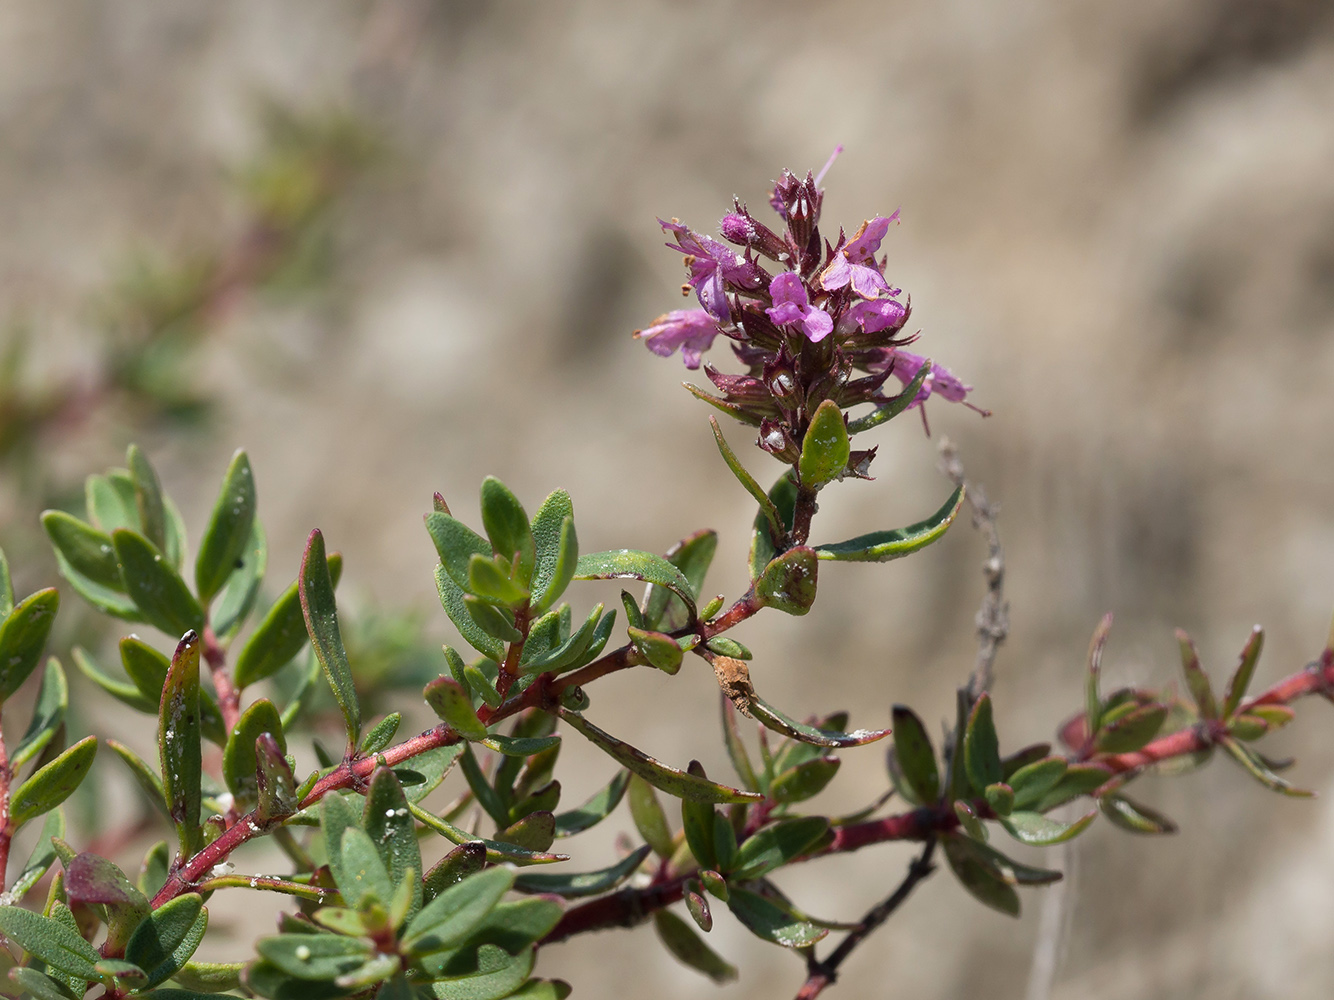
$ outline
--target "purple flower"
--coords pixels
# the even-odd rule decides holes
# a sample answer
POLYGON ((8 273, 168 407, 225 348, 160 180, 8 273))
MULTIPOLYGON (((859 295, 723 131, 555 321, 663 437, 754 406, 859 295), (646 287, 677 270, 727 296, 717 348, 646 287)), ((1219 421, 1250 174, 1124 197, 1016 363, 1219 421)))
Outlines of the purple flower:
MULTIPOLYGON (((851 305, 846 315, 858 324, 868 334, 875 333, 888 329, 897 329, 907 317, 907 307, 892 298, 879 298, 868 300, 859 300, 851 305)), ((899 290, 891 289, 891 294, 897 294, 899 290)))
MULTIPOLYGON (((984 415, 989 415, 989 411, 982 410, 967 401, 966 397, 973 387, 965 384, 947 368, 933 362, 929 373, 909 408, 918 406, 933 394, 953 402, 960 402, 984 415)), ((892 348, 885 362, 893 364, 892 374, 906 386, 911 383, 926 362, 926 357, 898 348, 892 348)))
POLYGON ((889 217, 877 217, 864 223, 850 242, 835 253, 834 258, 820 276, 821 287, 830 292, 850 284, 855 292, 864 299, 876 299, 880 294, 892 293, 879 268, 875 266, 875 256, 891 222, 897 221, 897 211, 889 217))
POLYGON ((671 356, 679 347, 686 368, 696 369, 700 367, 702 353, 710 348, 715 337, 721 332, 713 317, 703 309, 674 310, 657 318, 651 326, 644 330, 635 331, 634 336, 641 339, 652 352, 663 357, 671 356))
POLYGON ((778 275, 771 281, 769 289, 773 302, 773 307, 766 309, 767 316, 777 325, 788 325, 800 322, 807 338, 813 343, 819 342, 833 330, 833 320, 826 312, 810 305, 807 291, 798 274, 789 272, 778 275))
POLYGON ((737 253, 718 241, 696 233, 677 221, 668 222, 658 219, 661 228, 676 235, 677 243, 667 245, 684 254, 690 271, 689 285, 696 293, 700 303, 707 313, 723 324, 731 321, 731 315, 726 296, 726 286, 730 285, 749 290, 760 288, 767 280, 768 274, 752 260, 737 253))

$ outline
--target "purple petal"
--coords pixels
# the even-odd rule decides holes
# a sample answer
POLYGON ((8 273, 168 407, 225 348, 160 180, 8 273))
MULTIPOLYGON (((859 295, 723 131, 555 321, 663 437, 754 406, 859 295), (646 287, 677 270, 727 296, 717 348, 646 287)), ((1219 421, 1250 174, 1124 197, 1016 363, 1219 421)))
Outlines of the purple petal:
POLYGON ((860 264, 849 264, 851 285, 854 291, 863 298, 874 299, 881 293, 889 291, 889 287, 883 276, 876 269, 860 264))
POLYGON ((851 307, 848 315, 863 328, 866 333, 874 333, 900 326, 907 314, 906 307, 892 299, 883 298, 856 302, 851 307))
POLYGON ((680 348, 686 367, 696 369, 700 367, 702 353, 710 348, 715 337, 721 332, 713 318, 703 310, 675 310, 657 318, 649 328, 635 332, 634 336, 643 340, 647 348, 659 356, 668 357, 680 348))
POLYGON ((794 305, 803 310, 809 306, 809 299, 806 289, 799 276, 793 272, 786 272, 777 276, 770 282, 769 291, 775 306, 789 304, 794 305))
POLYGON ((836 255, 834 259, 822 273, 820 277, 820 283, 822 288, 827 291, 832 291, 843 287, 848 284, 852 277, 852 268, 845 256, 840 253, 836 255))
POLYGON ((844 250, 849 260, 854 264, 861 263, 873 257, 878 251, 891 223, 898 221, 898 210, 889 217, 876 217, 864 223, 844 250))
POLYGON ((821 309, 811 308, 807 311, 803 324, 803 329, 808 339, 813 343, 817 343, 833 331, 833 319, 821 309))

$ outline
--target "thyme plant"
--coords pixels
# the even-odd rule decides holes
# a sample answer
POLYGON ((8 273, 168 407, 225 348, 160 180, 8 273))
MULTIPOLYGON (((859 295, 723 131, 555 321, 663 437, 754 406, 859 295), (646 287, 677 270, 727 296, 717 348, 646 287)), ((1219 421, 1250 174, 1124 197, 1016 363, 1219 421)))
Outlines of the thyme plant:
POLYGON ((117 673, 79 647, 62 654, 102 692, 152 720, 159 752, 148 762, 114 738, 67 739, 68 685, 62 658, 42 656, 62 596, 53 586, 16 601, 0 556, 0 701, 36 684, 29 717, 3 717, 10 736, 0 741, 0 919, 7 994, 57 1000, 99 995, 177 1000, 240 993, 275 999, 341 997, 556 1000, 571 986, 537 976, 539 952, 577 935, 651 921, 669 952, 715 981, 738 973, 707 941, 715 910, 725 908, 756 936, 805 956, 799 999, 820 995, 853 952, 942 862, 980 903, 1016 915, 1023 890, 1060 880, 1060 872, 1014 861, 1003 844, 1052 845, 1077 836, 1099 817, 1134 833, 1171 833, 1173 822, 1126 794, 1144 772, 1198 765, 1220 750, 1270 790, 1301 796, 1253 744, 1294 717, 1293 702, 1334 685, 1334 643, 1306 668, 1256 696, 1249 693, 1263 641, 1257 628, 1218 694, 1186 635, 1180 635, 1186 695, 1138 689, 1101 690, 1098 674, 1110 618, 1093 633, 1082 709, 1057 729, 1061 745, 1011 746, 997 735, 989 686, 991 661, 1006 630, 1001 561, 988 506, 952 463, 953 492, 918 524, 827 542, 814 527, 822 491, 869 476, 876 450, 852 439, 936 398, 967 405, 970 386, 908 346, 909 305, 876 256, 897 216, 874 216, 850 235, 821 232, 821 178, 783 173, 772 191, 773 228, 736 203, 715 240, 676 221, 664 222, 699 307, 668 312, 637 334, 651 351, 702 370, 714 389, 686 388, 747 429, 783 470, 765 490, 711 419, 720 456, 757 506, 748 556, 750 586, 730 600, 705 585, 718 538, 708 529, 688 534, 664 556, 634 549, 581 553, 572 494, 557 488, 532 513, 496 478, 483 481, 477 515, 435 497, 423 533, 438 553, 434 586, 462 642, 446 646, 422 697, 441 721, 421 733, 400 738, 401 714, 366 719, 343 641, 335 592, 343 561, 312 530, 296 577, 265 610, 257 602, 269 570, 253 472, 243 451, 227 467, 213 513, 194 544, 145 453, 130 446, 125 467, 88 477, 83 512, 47 511, 41 518, 69 590, 111 618, 158 630, 151 639, 121 638, 117 673), (748 674, 749 650, 728 633, 753 616, 804 615, 817 598, 819 577, 846 562, 887 562, 919 551, 944 535, 968 500, 991 540, 979 666, 959 689, 954 724, 939 742, 911 707, 893 706, 889 728, 851 728, 848 712, 817 719, 765 699, 748 674), (720 686, 721 730, 734 775, 658 761, 626 740, 635 722, 596 711, 594 683, 610 673, 660 671, 699 685, 701 660, 720 686), (69 842, 62 804, 88 776, 100 746, 124 766, 157 810, 166 836, 130 869, 69 842), (821 900, 790 900, 772 881, 782 869, 896 839, 921 843, 920 854, 878 907, 848 922, 817 918, 821 900), (234 963, 196 962, 214 893, 281 892, 292 902, 275 927, 234 963), (840 753, 883 741, 888 748, 886 778, 855 815, 827 816, 811 802, 839 773, 840 753), (560 748, 567 738, 588 740, 607 756, 605 785, 585 803, 562 802, 560 748), (611 818, 636 834, 602 869, 573 872, 562 843, 611 818), (292 752, 315 695, 327 684, 345 726, 339 749, 310 744, 317 767, 302 767, 292 752), (615 579, 647 585, 610 609, 581 598, 578 582, 615 579), (283 874, 248 873, 247 844, 270 837, 289 861, 283 874), (721 335, 743 371, 728 374, 702 360, 721 335), (454 770, 467 790, 450 805, 431 796, 454 770), (41 828, 28 857, 9 858, 16 833, 41 828), (1073 822, 1052 814, 1075 800, 1087 807, 1073 822))

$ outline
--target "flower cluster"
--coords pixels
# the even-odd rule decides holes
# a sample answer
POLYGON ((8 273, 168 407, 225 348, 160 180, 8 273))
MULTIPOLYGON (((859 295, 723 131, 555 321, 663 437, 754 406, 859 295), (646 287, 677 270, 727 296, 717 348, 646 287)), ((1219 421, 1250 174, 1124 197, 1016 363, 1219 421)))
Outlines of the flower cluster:
MULTIPOLYGON (((912 307, 885 277, 886 260, 876 255, 898 213, 866 220, 850 238, 841 228, 836 243, 823 239, 819 227, 823 191, 819 185, 829 165, 817 176, 800 177, 784 170, 768 200, 784 223, 779 233, 755 218, 739 200, 720 223, 721 242, 696 232, 674 219, 660 224, 675 240, 667 245, 683 254, 688 276, 682 294, 695 293, 701 308, 670 311, 636 334, 656 354, 667 357, 679 349, 687 368, 703 370, 722 396, 691 390, 736 418, 759 428, 758 446, 787 462, 795 461, 812 413, 827 398, 843 409, 866 403, 881 408, 897 402, 882 389, 891 374, 905 386, 918 385, 906 408, 917 407, 933 394, 964 404, 971 389, 947 369, 933 363, 920 382, 916 379, 928 359, 904 349, 917 335, 903 333, 912 307), (702 357, 719 334, 730 338, 735 355, 749 369, 745 375, 723 374, 702 357)), ((870 453, 859 453, 860 462, 849 462, 850 474, 864 474, 870 453)))

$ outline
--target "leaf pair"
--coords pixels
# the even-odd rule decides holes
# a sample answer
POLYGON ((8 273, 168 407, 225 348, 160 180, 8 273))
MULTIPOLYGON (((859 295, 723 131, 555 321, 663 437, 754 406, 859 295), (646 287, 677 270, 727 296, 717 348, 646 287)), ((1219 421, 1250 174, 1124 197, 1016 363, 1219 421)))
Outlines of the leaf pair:
POLYGON ((156 472, 141 451, 132 444, 128 454, 129 470, 112 470, 108 475, 89 477, 86 490, 87 523, 61 511, 45 511, 41 520, 55 548, 60 571, 86 600, 107 613, 132 621, 146 621, 175 637, 191 630, 202 633, 208 608, 213 607, 209 621, 219 638, 233 636, 253 607, 268 556, 263 533, 255 518, 256 500, 252 472, 246 454, 239 450, 231 461, 194 565, 195 593, 191 593, 180 573, 186 537, 179 513, 163 493, 156 472))

